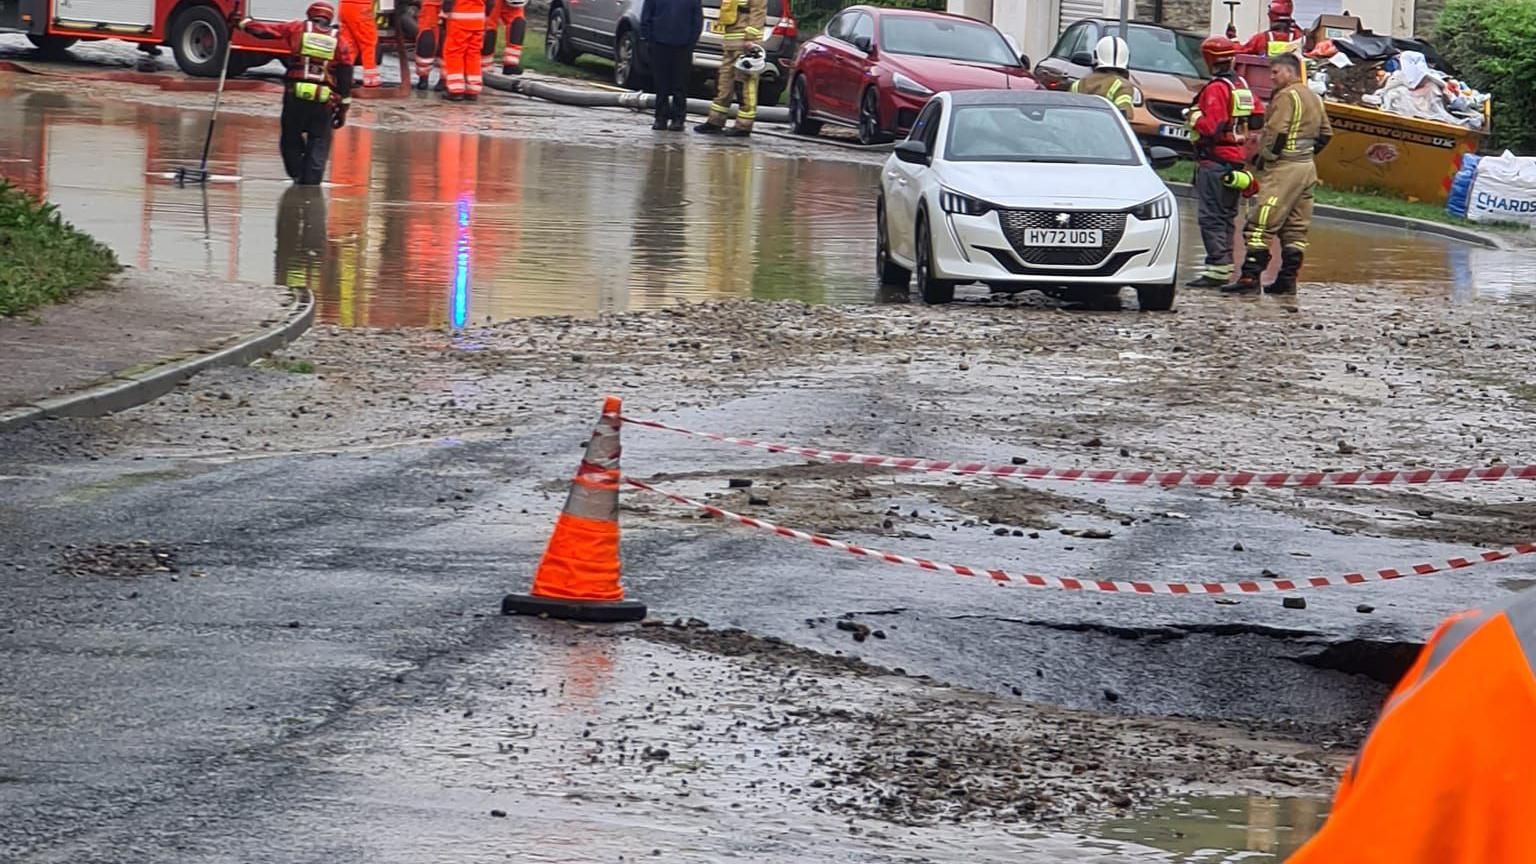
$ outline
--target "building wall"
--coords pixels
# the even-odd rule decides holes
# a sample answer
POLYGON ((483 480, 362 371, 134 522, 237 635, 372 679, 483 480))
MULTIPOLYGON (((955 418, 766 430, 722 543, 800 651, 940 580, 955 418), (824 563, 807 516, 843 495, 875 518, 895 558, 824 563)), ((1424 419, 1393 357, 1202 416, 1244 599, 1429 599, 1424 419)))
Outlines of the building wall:
POLYGON ((1416 0, 1413 12, 1413 33, 1417 36, 1427 38, 1432 37, 1434 24, 1445 4, 1444 0, 1416 0))
MULTIPOLYGON (((1416 6, 1432 3, 1443 3, 1443 0, 1334 0, 1339 12, 1346 11, 1362 19, 1363 25, 1374 32, 1402 36, 1412 35, 1418 27, 1416 6)), ((1239 38, 1244 38, 1267 26, 1267 14, 1268 0, 1242 0, 1234 10, 1239 38)), ((1224 32, 1228 18, 1227 6, 1220 0, 1209 0, 1208 25, 1212 33, 1224 32)), ((1304 28, 1312 24, 1309 20, 1299 22, 1304 28)))
MULTIPOLYGON (((1213 31, 1209 30, 1210 25, 1208 0, 1163 0, 1161 23, 1171 27, 1200 33, 1215 32, 1224 32, 1225 20, 1223 19, 1220 29, 1213 31)), ((1147 0, 1142 0, 1140 11, 1144 20, 1153 18, 1155 7, 1147 0)))

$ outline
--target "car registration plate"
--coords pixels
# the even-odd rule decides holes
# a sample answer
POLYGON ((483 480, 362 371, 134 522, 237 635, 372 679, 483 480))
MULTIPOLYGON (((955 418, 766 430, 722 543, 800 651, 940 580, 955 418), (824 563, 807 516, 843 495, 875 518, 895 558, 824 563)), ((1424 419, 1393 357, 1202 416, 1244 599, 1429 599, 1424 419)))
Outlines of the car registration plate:
POLYGON ((1101 229, 1076 229, 1030 228, 1025 231, 1025 245, 1033 247, 1097 247, 1102 245, 1101 229))
POLYGON ((1169 124, 1160 124, 1158 128, 1158 135, 1164 137, 1177 138, 1187 140, 1190 138, 1190 132, 1186 127, 1169 124))

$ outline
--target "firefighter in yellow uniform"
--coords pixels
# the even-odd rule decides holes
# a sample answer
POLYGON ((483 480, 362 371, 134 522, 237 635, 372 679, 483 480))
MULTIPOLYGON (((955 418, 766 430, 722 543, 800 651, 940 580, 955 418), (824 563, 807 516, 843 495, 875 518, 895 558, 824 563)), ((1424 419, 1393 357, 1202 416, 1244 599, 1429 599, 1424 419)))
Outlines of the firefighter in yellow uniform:
POLYGON ((715 98, 711 104, 706 122, 695 126, 695 132, 707 134, 724 133, 731 136, 743 137, 750 134, 756 115, 759 76, 766 63, 762 43, 766 21, 767 0, 721 0, 718 20, 723 30, 723 53, 717 76, 715 98), (742 86, 735 126, 727 131, 725 126, 731 104, 735 101, 735 91, 738 83, 742 86))
POLYGON ((1119 37, 1105 36, 1098 41, 1095 50, 1095 69, 1088 75, 1072 84, 1072 92, 1100 96, 1111 102, 1129 123, 1133 119, 1135 89, 1130 81, 1128 65, 1129 51, 1127 43, 1119 37))
POLYGON ((1281 247, 1281 265, 1275 282, 1265 288, 1267 292, 1281 294, 1295 293, 1297 278, 1304 258, 1313 210, 1313 190, 1318 181, 1314 155, 1325 147, 1333 133, 1323 103, 1302 78, 1300 60, 1294 53, 1283 53, 1269 59, 1274 88, 1257 156, 1259 190, 1253 199, 1244 233, 1247 250, 1238 281, 1222 288, 1229 292, 1259 291, 1261 275, 1271 260, 1270 241, 1278 235, 1281 247))

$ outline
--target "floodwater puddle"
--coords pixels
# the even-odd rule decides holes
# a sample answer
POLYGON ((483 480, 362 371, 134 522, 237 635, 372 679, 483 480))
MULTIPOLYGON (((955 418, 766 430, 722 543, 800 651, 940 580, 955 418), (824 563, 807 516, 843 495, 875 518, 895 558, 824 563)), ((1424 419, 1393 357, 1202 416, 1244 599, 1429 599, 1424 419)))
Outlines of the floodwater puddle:
POLYGON ((1223 797, 1190 797, 1169 802, 1127 818, 1108 821, 1096 826, 1093 833, 1109 841, 1129 842, 1169 853, 1165 860, 1179 864, 1215 864, 1219 862, 1279 862, 1295 852, 1323 825, 1329 802, 1320 799, 1258 796, 1227 796, 1223 797))

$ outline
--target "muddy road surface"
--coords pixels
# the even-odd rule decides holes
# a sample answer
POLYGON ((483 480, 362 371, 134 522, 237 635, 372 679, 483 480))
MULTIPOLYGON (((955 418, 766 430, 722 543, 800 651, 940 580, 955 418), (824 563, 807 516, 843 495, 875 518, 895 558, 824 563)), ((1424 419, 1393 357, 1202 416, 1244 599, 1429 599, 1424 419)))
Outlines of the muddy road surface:
MULTIPOLYGON (((873 234, 851 193, 872 173, 866 158, 785 159, 766 150, 651 143, 623 116, 617 143, 555 146, 549 138, 377 126, 364 179, 327 189, 325 230, 287 258, 283 196, 253 100, 236 190, 210 189, 207 209, 143 179, 186 155, 201 126, 132 101, 105 108, 28 83, 22 123, 0 132, 6 173, 69 201, 72 181, 34 143, 40 123, 120 125, 140 140, 136 167, 100 172, 101 200, 144 261, 226 276, 290 273, 317 291, 326 322, 284 353, 249 368, 208 372, 157 402, 104 419, 48 422, 0 438, 0 807, 0 857, 21 861, 622 861, 1210 861, 1286 853, 1320 818, 1323 800, 1392 678, 1441 616, 1536 584, 1530 560, 1303 593, 1305 608, 1284 607, 1280 595, 1164 597, 1036 590, 879 563, 729 525, 650 493, 623 494, 625 588, 652 607, 652 625, 603 630, 497 616, 501 595, 526 587, 605 393, 622 395, 627 413, 710 432, 847 450, 1033 466, 1290 470, 1536 463, 1527 301, 1462 246, 1320 223, 1306 283, 1296 299, 1185 293, 1175 314, 1086 312, 1028 297, 1004 301, 969 292, 950 308, 916 306, 868 278, 873 234), (461 155, 449 186, 416 199, 409 161, 423 135, 461 155), (721 215, 711 171, 751 178, 753 210, 721 215), (515 183, 490 152, 532 154, 515 183), (654 165, 672 150, 685 155, 680 180, 654 165), (633 205, 676 195, 665 218, 633 205), (754 249, 739 270, 718 249, 754 249)), ((1226 582, 1404 567, 1532 539, 1536 508, 1520 483, 1330 490, 1153 489, 996 481, 829 464, 627 426, 623 470, 656 486, 797 529, 933 560, 1082 579, 1226 582)))

